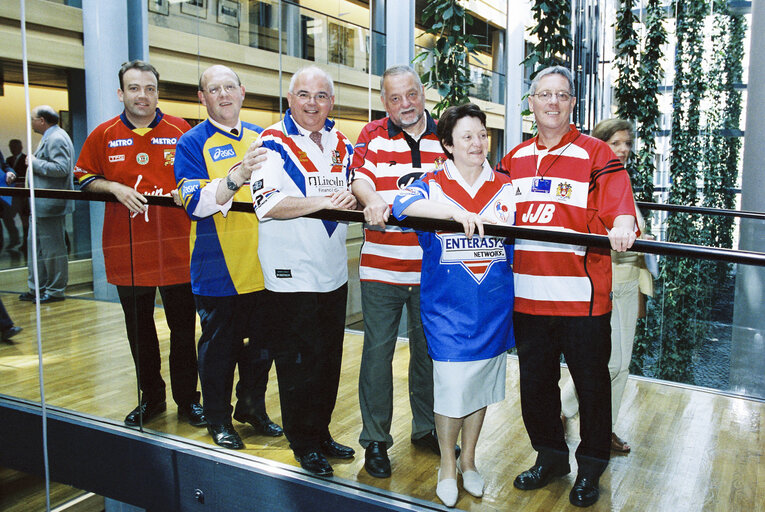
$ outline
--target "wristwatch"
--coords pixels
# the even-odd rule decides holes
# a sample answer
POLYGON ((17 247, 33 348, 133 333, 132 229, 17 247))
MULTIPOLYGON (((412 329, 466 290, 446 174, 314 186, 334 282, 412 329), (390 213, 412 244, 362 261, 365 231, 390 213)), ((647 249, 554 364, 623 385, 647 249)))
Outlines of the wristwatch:
POLYGON ((237 191, 243 186, 238 184, 230 178, 230 175, 227 175, 226 180, 226 184, 228 189, 233 191, 237 191))

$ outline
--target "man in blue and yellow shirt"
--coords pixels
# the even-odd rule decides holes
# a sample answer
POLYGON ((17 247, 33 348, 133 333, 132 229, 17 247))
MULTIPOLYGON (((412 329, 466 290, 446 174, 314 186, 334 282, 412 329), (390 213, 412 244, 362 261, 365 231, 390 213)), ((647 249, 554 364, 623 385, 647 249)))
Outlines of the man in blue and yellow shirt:
POLYGON ((281 428, 271 422, 265 411, 264 394, 272 359, 262 356, 260 329, 264 282, 258 255, 258 220, 252 213, 229 212, 233 200, 252 202, 249 183, 249 176, 263 158, 256 150, 245 159, 245 151, 257 140, 262 128, 239 120, 245 89, 236 73, 224 66, 216 65, 207 69, 200 78, 198 96, 208 113, 208 118, 182 136, 177 145, 175 161, 175 174, 183 205, 192 221, 190 237, 191 261, 191 286, 203 330, 198 347, 199 368, 205 416, 208 422, 208 429, 215 443, 226 448, 240 449, 245 446, 231 422, 232 407, 230 403, 235 365, 239 362, 240 381, 237 386, 238 401, 234 419, 251 424, 261 435, 281 435, 281 428), (248 337, 249 343, 244 346, 243 339, 248 337))

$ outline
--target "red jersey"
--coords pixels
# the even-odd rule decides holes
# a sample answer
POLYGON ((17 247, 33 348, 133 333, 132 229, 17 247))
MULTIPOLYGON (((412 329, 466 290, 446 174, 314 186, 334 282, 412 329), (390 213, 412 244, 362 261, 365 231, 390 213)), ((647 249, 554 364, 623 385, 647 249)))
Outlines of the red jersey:
MULTIPOLYGON (((106 202, 103 232, 103 248, 107 279, 112 284, 126 286, 164 286, 189 282, 189 240, 190 220, 182 208, 149 206, 144 214, 132 214, 119 202, 106 202)), ((176 186, 173 167, 176 143, 182 134, 191 128, 183 119, 163 114, 158 108, 156 118, 148 128, 137 130, 123 114, 100 125, 87 137, 74 170, 74 175, 82 187, 97 179, 105 179, 126 185, 143 194, 168 196, 176 186)))
MULTIPOLYGON (((605 142, 582 134, 572 124, 570 130, 554 148, 538 146, 537 136, 520 144, 502 159, 499 170, 509 173, 513 185, 516 204, 516 225, 545 229, 605 234, 619 215, 636 215, 628 173, 605 142)), ((516 239, 514 260, 515 286, 515 311, 535 315, 568 316, 604 315, 611 310, 611 265, 609 249, 516 239)))
MULTIPOLYGON (((355 179, 365 180, 391 206, 398 192, 429 172, 441 169, 446 159, 436 135, 436 124, 426 112, 427 120, 426 128, 419 141, 415 141, 387 117, 367 124, 359 135, 351 165, 355 179)), ((416 235, 411 231, 403 231, 397 226, 387 226, 385 230, 365 225, 364 236, 360 259, 359 273, 361 281, 373 281, 403 285, 419 285, 422 254, 416 235)))

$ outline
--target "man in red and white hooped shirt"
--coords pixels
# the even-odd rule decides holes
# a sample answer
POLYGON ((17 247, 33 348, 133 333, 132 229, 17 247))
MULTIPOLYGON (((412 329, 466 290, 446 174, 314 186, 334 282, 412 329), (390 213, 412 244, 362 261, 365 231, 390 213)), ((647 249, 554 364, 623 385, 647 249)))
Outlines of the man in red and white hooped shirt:
POLYGON ((440 168, 446 159, 436 135, 436 123, 425 110, 424 89, 416 72, 408 66, 395 66, 386 70, 381 80, 381 100, 389 116, 364 126, 354 150, 352 191, 364 208, 365 228, 359 268, 365 333, 359 379, 359 396, 363 425, 359 441, 366 450, 365 468, 370 475, 381 478, 390 476, 391 469, 386 450, 394 443, 391 435, 393 382, 391 366, 403 307, 407 307, 410 358, 409 371, 409 393, 413 419, 411 437, 413 443, 440 454, 434 428, 432 362, 428 355, 420 318, 420 275, 422 252, 414 231, 403 232, 400 228, 386 225, 396 193, 427 173, 440 168))
MULTIPOLYGON (((611 273, 610 253, 607 249, 518 239, 515 246, 514 264, 515 284, 514 326, 519 359, 522 414, 532 445, 538 453, 535 465, 515 478, 514 486, 523 490, 542 488, 553 478, 570 472, 568 451, 560 418, 559 356, 564 355, 580 401, 580 425, 581 441, 576 453, 578 475, 570 496, 571 504, 588 507, 599 498, 599 478, 608 463, 611 431, 609 360, 610 351, 611 273)), ((579 132, 569 121, 575 102, 572 76, 568 69, 558 66, 542 70, 531 85, 529 103, 538 127, 538 136, 519 145, 503 158, 499 170, 509 173, 513 184, 516 203, 516 225, 545 229, 607 234, 614 250, 623 251, 631 247, 636 237, 635 210, 628 174, 607 144, 579 132)))

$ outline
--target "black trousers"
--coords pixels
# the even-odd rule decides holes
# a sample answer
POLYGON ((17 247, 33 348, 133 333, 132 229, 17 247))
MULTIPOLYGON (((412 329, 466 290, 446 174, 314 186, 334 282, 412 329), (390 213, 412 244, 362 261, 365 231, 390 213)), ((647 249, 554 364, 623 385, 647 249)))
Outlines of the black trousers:
POLYGON ((608 367, 611 346, 610 337, 610 314, 593 317, 575 317, 541 316, 515 313, 513 319, 520 370, 521 403, 523 419, 533 447, 538 453, 537 464, 568 464, 568 450, 560 417, 561 407, 559 382, 560 376, 560 353, 564 356, 573 380, 579 401, 581 441, 576 452, 580 476, 599 476, 606 468, 610 454, 611 413, 610 382, 608 367))
POLYGON ((334 291, 323 293, 287 293, 267 292, 268 328, 268 348, 275 362, 278 382, 284 432, 294 453, 298 456, 318 450, 321 442, 330 438, 329 425, 336 401, 341 368, 347 295, 347 283, 334 291))
POLYGON ((0 299, 0 331, 4 332, 14 326, 14 324, 2 302, 0 299))
MULTIPOLYGON (((154 311, 156 287, 144 287, 116 286, 125 317, 127 333, 143 399, 154 402, 166 400, 165 383, 161 376, 161 361, 158 338, 154 320, 154 311)), ((199 401, 199 394, 197 390, 197 362, 195 342, 195 314, 193 297, 189 283, 159 287, 164 307, 167 324, 170 330, 170 352, 169 359, 172 396, 178 406, 187 407, 190 403, 199 401)))
POLYGON ((241 404, 237 402, 237 411, 253 414, 265 413, 264 397, 272 361, 263 345, 263 308, 264 290, 241 295, 221 297, 194 295, 196 305, 203 331, 198 344, 200 378, 205 416, 210 424, 225 424, 231 422, 231 398, 235 366, 239 364, 240 381, 237 387, 237 395, 241 404), (248 343, 244 345, 244 339, 248 339, 248 343))

